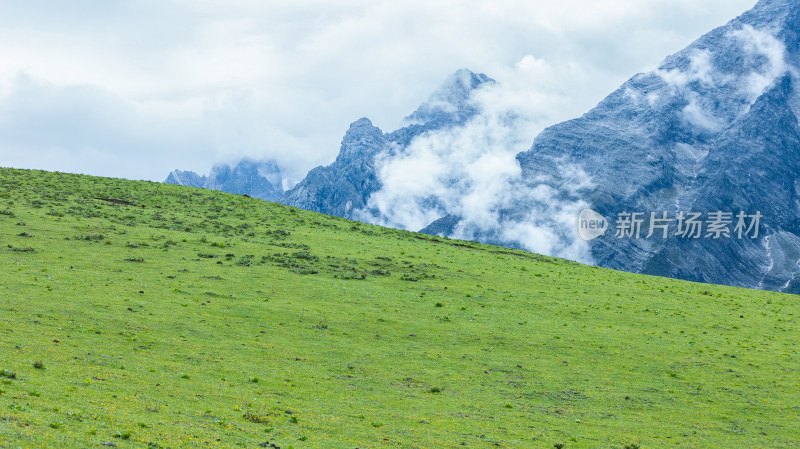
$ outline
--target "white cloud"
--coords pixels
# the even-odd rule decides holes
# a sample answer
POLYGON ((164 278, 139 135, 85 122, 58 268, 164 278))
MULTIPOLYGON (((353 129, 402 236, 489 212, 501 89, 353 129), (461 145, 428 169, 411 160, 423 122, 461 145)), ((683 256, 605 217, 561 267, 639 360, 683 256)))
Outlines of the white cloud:
POLYGON ((696 50, 689 56, 690 62, 688 69, 685 71, 678 68, 669 70, 658 69, 655 73, 658 75, 669 85, 676 89, 682 89, 692 82, 698 82, 706 86, 714 86, 716 83, 712 76, 714 69, 711 62, 711 51, 705 50, 696 50))
MULTIPOLYGON (((508 77, 513 83, 484 86, 473 93, 472 100, 483 111, 462 126, 427 133, 417 137, 400 155, 383 159, 379 173, 383 188, 372 195, 365 210, 357 211, 356 217, 374 223, 416 231, 447 215, 457 216, 461 221, 450 236, 463 239, 486 239, 487 235, 535 252, 591 262, 587 244, 578 239, 574 224, 579 212, 587 205, 574 194, 589 186, 590 181, 583 171, 566 163, 560 164, 560 181, 544 175, 536 179, 522 180, 520 167, 515 158, 516 154, 529 148, 529 135, 544 124, 537 112, 543 104, 558 105, 559 96, 535 94, 521 95, 513 77, 508 77), (501 211, 520 204, 529 205, 530 209, 520 217, 501 216, 501 211), (556 182, 563 185, 573 198, 564 198, 550 185, 556 182)), ((539 72, 551 71, 546 63, 527 57, 517 64, 516 77, 525 78, 533 66, 539 72)))
MULTIPOLYGON (((726 122, 723 118, 715 117, 711 111, 720 107, 715 104, 709 104, 702 92, 704 88, 726 88, 735 93, 729 95, 730 101, 738 96, 745 105, 752 104, 768 87, 772 86, 777 78, 791 69, 785 60, 785 45, 767 31, 755 29, 748 24, 729 32, 729 37, 733 38, 734 44, 726 51, 739 53, 737 63, 724 69, 714 67, 711 51, 704 49, 695 49, 688 55, 689 61, 688 67, 679 67, 667 70, 661 69, 653 71, 671 88, 672 94, 682 97, 687 103, 682 112, 682 117, 687 123, 711 131, 717 131, 724 127, 726 122)), ((640 94, 629 89, 628 96, 635 101, 639 101, 640 94)), ((653 104, 659 98, 647 99, 653 104)))
POLYGON ((712 112, 707 110, 702 106, 701 101, 697 94, 693 92, 688 94, 689 102, 682 111, 682 116, 688 123, 705 129, 709 131, 718 131, 722 129, 725 124, 724 121, 719 118, 714 116, 712 112))
POLYGON ((755 70, 748 74, 745 79, 746 87, 754 99, 762 94, 766 88, 772 85, 777 77, 783 74, 789 69, 785 59, 785 45, 767 32, 755 29, 748 24, 732 33, 733 37, 739 40, 744 49, 754 56, 762 56, 766 58, 766 62, 760 65, 760 70, 755 70))
POLYGON ((701 34, 752 6, 752 0, 569 0, 549 2, 510 0, 311 1, 201 0, 95 0, 80 2, 33 1, 0 3, 0 102, 7 114, 1 127, 22 126, 30 133, 17 132, 13 141, 0 135, 0 164, 53 169, 58 161, 72 161, 60 169, 108 175, 162 180, 172 168, 208 169, 213 163, 245 156, 260 157, 276 156, 298 172, 333 159, 349 122, 366 115, 386 130, 394 129, 450 72, 463 67, 483 72, 507 84, 521 87, 519 98, 508 94, 504 101, 521 103, 536 116, 530 131, 582 113, 634 73, 657 63, 664 55, 676 51, 701 34), (27 103, 38 101, 52 89, 76 94, 87 85, 115 101, 60 95, 61 107, 22 119, 27 103), (91 167, 77 161, 86 147, 98 152, 91 167), (92 117, 102 117, 103 146, 92 134, 98 129, 92 117), (24 73, 39 85, 22 87, 16 80, 24 73), (130 152, 128 141, 145 145, 149 148, 130 152), (60 144, 45 145, 43 133, 60 144), (70 102, 84 111, 74 115, 70 102), (53 164, 42 167, 45 154, 53 164), (62 119, 73 126, 57 126, 62 119), (95 112, 85 109, 91 101, 95 112))

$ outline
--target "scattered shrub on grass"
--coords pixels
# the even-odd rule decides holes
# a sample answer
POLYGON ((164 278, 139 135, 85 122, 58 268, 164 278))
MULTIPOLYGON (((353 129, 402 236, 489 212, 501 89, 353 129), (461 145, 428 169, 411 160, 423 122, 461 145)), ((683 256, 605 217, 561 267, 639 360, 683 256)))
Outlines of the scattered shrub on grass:
POLYGON ((275 238, 285 238, 290 236, 291 232, 279 229, 273 231, 269 231, 265 234, 273 236, 275 238))
POLYGON ((342 273, 335 275, 335 277, 346 280, 364 280, 367 276, 367 272, 360 272, 354 270, 350 271, 343 271, 342 273))
POLYGON ((32 247, 22 248, 15 247, 11 245, 8 245, 8 248, 12 250, 14 252, 34 252, 37 251, 33 248, 32 247))
POLYGON ((28 395, 32 397, 41 397, 41 393, 35 390, 33 390, 28 392, 28 395))
POLYGON ((278 242, 272 241, 267 243, 274 246, 288 248, 297 249, 309 251, 311 247, 306 244, 301 243, 283 242, 278 242))
POLYGON ((40 360, 35 360, 32 365, 35 369, 39 369, 40 370, 45 368, 45 367, 44 363, 40 360))
POLYGON ((179 376, 183 379, 188 379, 190 378, 189 374, 184 373, 179 376))
POLYGON ((265 417, 261 415, 259 415, 250 411, 247 411, 243 416, 244 419, 253 423, 260 424, 267 424, 269 420, 265 417))
POLYGON ((128 431, 118 431, 114 434, 114 438, 118 438, 120 439, 127 440, 132 436, 132 432, 128 431))
POLYGON ((317 260, 320 258, 319 257, 312 254, 308 251, 299 251, 293 253, 294 258, 298 259, 307 260, 317 260))
POLYGON ((242 257, 235 263, 240 266, 250 267, 252 264, 255 256, 253 255, 247 255, 242 257))
POLYGON ((136 258, 131 257, 124 259, 124 261, 136 263, 144 263, 144 259, 140 257, 136 258))
POLYGON ((83 235, 79 235, 73 238, 74 240, 95 241, 100 241, 105 239, 105 236, 102 234, 87 234, 83 235))
POLYGON ((631 443, 633 444, 628 444, 624 445, 623 449, 640 449, 640 446, 637 444, 635 444, 631 443))
POLYGON ((566 446, 562 443, 555 443, 554 446, 555 449, 562 449, 566 446))
POLYGON ((443 388, 439 387, 432 387, 429 391, 429 392, 434 394, 438 394, 443 392, 443 388))
POLYGON ((296 416, 292 416, 290 419, 291 424, 292 423, 296 423, 294 424, 298 423, 298 418, 296 416))
POLYGON ((49 424, 49 427, 57 430, 61 428, 63 424, 62 422, 54 422, 49 424))
POLYGON ((249 382, 253 383, 257 383, 259 382, 259 378, 255 376, 251 376, 250 378, 249 376, 249 382))
POLYGON ((438 301, 435 305, 435 307, 436 307, 440 308, 444 306, 443 303, 439 302, 438 301))
POLYGON ((0 377, 5 377, 11 379, 16 379, 16 373, 11 371, 7 369, 0 369, 0 377))

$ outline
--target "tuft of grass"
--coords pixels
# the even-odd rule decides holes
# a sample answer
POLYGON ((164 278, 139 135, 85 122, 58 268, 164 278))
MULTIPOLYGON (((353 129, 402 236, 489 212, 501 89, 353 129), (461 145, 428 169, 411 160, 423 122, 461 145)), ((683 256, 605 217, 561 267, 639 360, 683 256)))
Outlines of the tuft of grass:
POLYGON ((118 438, 124 440, 128 440, 132 436, 132 432, 130 431, 116 431, 113 435, 114 438, 118 438))
POLYGON ((250 411, 247 411, 242 417, 247 421, 258 424, 269 424, 267 417, 260 415, 250 411))

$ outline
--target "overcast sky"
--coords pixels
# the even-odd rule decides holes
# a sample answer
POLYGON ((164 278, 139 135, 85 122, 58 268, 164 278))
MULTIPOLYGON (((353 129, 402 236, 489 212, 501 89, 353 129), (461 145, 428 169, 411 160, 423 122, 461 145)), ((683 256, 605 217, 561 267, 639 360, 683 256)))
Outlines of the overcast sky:
POLYGON ((462 67, 487 74, 507 86, 535 119, 530 140, 540 128, 582 114, 635 73, 656 68, 663 58, 752 7, 756 0, 417 0, 395 1, 361 0, 332 1, 280 0, 30 0, 0 2, 0 165, 162 181, 175 167, 206 173, 215 162, 232 162, 242 157, 273 158, 299 176, 315 165, 332 163, 348 124, 364 116, 387 132, 395 129, 449 74, 462 67))

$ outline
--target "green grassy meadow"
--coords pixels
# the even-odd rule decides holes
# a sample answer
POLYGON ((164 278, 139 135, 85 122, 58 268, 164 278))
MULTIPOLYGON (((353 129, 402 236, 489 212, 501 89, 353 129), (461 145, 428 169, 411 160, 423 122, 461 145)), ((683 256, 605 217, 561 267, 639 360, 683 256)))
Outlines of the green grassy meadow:
POLYGON ((800 448, 800 302, 796 296, 698 284, 612 271, 524 252, 360 224, 241 196, 170 185, 24 170, 0 170, 0 448, 261 448, 568 448, 800 448))

